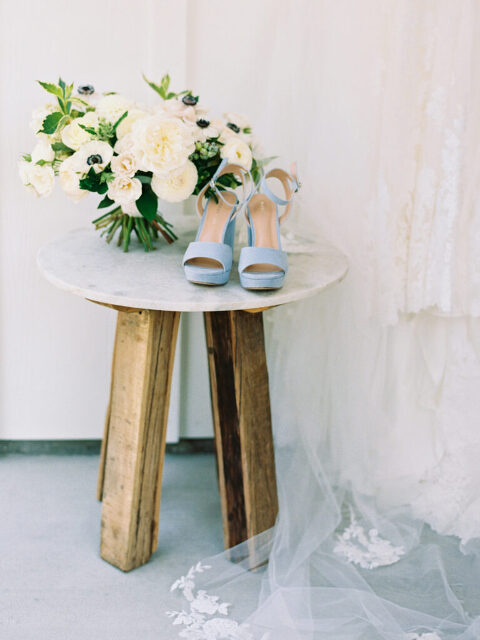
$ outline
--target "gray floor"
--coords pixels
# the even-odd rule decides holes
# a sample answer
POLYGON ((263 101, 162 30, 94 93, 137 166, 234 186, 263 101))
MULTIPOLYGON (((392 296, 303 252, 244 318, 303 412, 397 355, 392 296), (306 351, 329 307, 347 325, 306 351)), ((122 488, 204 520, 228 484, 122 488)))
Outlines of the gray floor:
POLYGON ((98 456, 32 456, 10 455, 0 457, 0 640, 159 640, 171 636, 170 622, 165 615, 165 596, 172 582, 197 561, 222 550, 222 530, 214 458, 210 454, 167 455, 164 475, 159 548, 148 564, 126 575, 99 558, 99 544, 101 505, 95 498, 98 456))

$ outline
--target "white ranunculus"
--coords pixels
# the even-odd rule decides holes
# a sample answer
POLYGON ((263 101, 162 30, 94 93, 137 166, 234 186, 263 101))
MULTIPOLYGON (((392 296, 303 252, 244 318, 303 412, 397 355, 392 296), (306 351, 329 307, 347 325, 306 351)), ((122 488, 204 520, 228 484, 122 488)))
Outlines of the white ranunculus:
POLYGON ((139 109, 134 108, 128 110, 128 115, 121 121, 116 130, 117 139, 120 140, 131 131, 133 124, 138 120, 149 115, 146 111, 139 109))
POLYGON ((50 144, 47 139, 42 138, 38 141, 31 154, 32 162, 35 163, 41 160, 48 162, 54 161, 55 154, 50 144))
POLYGON ((239 127, 240 129, 249 128, 251 127, 250 122, 247 116, 243 114, 232 112, 224 113, 224 117, 227 123, 231 123, 239 127))
POLYGON ((191 195, 194 190, 197 183, 198 176, 196 167, 193 162, 188 160, 182 168, 168 174, 153 175, 151 185, 152 189, 157 195, 161 199, 168 202, 179 202, 184 200, 191 195))
POLYGON ((53 189, 54 185, 54 172, 51 166, 46 165, 42 166, 35 164, 32 162, 20 161, 19 166, 19 171, 22 182, 29 190, 39 197, 45 197, 49 196, 53 189))
POLYGON ((243 141, 237 138, 232 138, 221 148, 221 154, 223 158, 227 158, 229 162, 240 165, 248 170, 252 167, 252 153, 250 147, 243 141))
POLYGON ((80 189, 79 183, 80 183, 81 174, 76 165, 74 157, 72 156, 61 163, 59 170, 59 178, 60 184, 66 195, 76 202, 80 201, 84 197, 88 194, 87 190, 80 189))
POLYGON ((64 127, 61 132, 61 139, 64 144, 70 148, 76 151, 83 145, 92 139, 91 135, 79 126, 78 121, 73 121, 73 122, 64 127))
POLYGON ((137 165, 135 155, 131 152, 125 152, 121 154, 113 157, 111 161, 111 168, 113 172, 116 176, 131 177, 135 175, 137 169, 137 165))
POLYGON ((132 101, 118 94, 113 94, 102 97, 96 105, 96 111, 98 118, 104 119, 113 125, 132 105, 132 101))
POLYGON ((136 201, 141 196, 142 190, 142 183, 136 178, 131 178, 119 176, 115 178, 109 184, 107 194, 110 199, 114 200, 117 205, 124 206, 136 201))
POLYGON ((189 156, 195 150, 194 142, 193 127, 186 124, 178 118, 167 117, 163 114, 159 113, 136 121, 132 128, 135 152, 139 160, 139 168, 145 171, 151 171, 158 174, 171 172, 184 166, 189 156))
POLYGON ((46 103, 41 107, 37 109, 32 112, 32 118, 30 124, 31 129, 36 133, 42 128, 43 122, 46 116, 54 112, 59 110, 57 105, 50 103, 46 103))
POLYGON ((85 144, 71 156, 72 162, 80 173, 86 173, 93 167, 96 173, 101 173, 113 158, 113 149, 107 142, 95 140, 91 140, 85 144))

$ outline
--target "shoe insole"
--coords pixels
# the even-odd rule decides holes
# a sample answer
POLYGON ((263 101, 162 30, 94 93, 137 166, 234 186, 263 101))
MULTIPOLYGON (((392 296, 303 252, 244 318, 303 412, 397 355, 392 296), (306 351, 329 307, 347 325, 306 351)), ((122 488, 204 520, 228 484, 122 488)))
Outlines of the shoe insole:
MULTIPOLYGON (((266 196, 262 194, 256 194, 251 199, 249 205, 251 222, 253 226, 255 241, 254 247, 279 249, 278 243, 276 220, 276 211, 275 204, 266 196)), ((246 268, 244 272, 255 272, 259 273, 272 272, 280 272, 281 270, 275 265, 259 263, 246 268)))
MULTIPOLYGON (((213 198, 210 198, 205 215, 204 223, 198 241, 202 242, 223 242, 223 233, 233 207, 236 201, 235 194, 225 191, 221 194, 228 204, 219 199, 217 204, 213 198)), ((222 264, 218 261, 210 258, 192 258, 185 263, 189 265, 207 268, 223 268, 222 264)))

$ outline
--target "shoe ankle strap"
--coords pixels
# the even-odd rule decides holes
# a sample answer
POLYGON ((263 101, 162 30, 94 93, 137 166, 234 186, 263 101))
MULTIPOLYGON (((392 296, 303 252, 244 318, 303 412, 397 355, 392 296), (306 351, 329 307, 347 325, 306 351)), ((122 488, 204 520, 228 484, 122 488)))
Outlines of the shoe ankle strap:
POLYGON ((298 191, 301 185, 298 179, 296 167, 296 163, 292 163, 291 170, 291 174, 282 169, 273 169, 263 176, 260 185, 260 191, 278 205, 285 206, 285 209, 283 213, 279 218, 279 222, 281 222, 288 216, 294 194, 298 191), (282 199, 271 191, 267 184, 267 180, 271 178, 277 178, 281 183, 285 192, 285 199, 282 199))
POLYGON ((203 199, 209 187, 215 192, 216 196, 226 204, 231 206, 231 202, 228 201, 223 197, 222 192, 227 191, 236 195, 231 189, 226 188, 221 190, 217 187, 216 182, 221 176, 230 173, 234 174, 241 181, 243 189, 243 199, 238 202, 235 214, 230 218, 233 219, 250 199, 254 195, 255 187, 250 171, 240 165, 229 163, 227 159, 223 159, 213 176, 198 195, 196 206, 199 216, 203 215, 204 206, 203 199), (246 174, 250 182, 251 188, 249 193, 247 193, 247 187, 246 174))

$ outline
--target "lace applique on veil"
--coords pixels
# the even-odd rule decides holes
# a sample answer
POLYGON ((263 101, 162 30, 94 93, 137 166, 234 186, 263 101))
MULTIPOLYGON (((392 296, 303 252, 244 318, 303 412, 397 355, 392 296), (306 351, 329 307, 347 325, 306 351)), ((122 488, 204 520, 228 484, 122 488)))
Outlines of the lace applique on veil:
POLYGON ((347 559, 348 562, 356 564, 365 569, 372 569, 393 564, 399 560, 405 553, 405 548, 402 546, 394 546, 390 541, 385 539, 380 536, 377 530, 373 528, 366 532, 363 526, 360 525, 356 519, 352 509, 350 509, 350 525, 337 538, 337 543, 334 548, 334 553, 347 559))

